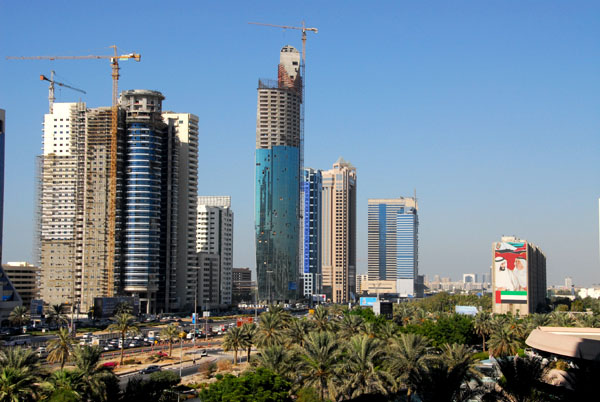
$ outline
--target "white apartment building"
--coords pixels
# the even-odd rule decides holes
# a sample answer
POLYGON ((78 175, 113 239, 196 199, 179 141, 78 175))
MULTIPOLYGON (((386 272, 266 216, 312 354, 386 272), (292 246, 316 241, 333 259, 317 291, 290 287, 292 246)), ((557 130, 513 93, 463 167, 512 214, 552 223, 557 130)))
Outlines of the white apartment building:
MULTIPOLYGON (((219 263, 218 278, 216 283, 210 278, 210 284, 218 283, 218 289, 219 294, 218 299, 221 306, 231 305, 232 299, 232 280, 233 258, 233 212, 231 209, 231 196, 199 196, 197 200, 196 245, 196 252, 212 254, 218 256, 219 263)), ((201 295, 199 299, 207 299, 204 294, 207 290, 200 282, 201 295)), ((209 289, 214 294, 215 289, 209 289)))

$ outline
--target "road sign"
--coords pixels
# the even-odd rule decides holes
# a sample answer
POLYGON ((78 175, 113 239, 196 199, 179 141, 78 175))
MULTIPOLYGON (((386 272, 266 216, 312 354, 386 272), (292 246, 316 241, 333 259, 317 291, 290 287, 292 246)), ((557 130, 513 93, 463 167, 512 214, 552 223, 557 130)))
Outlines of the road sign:
POLYGON ((210 312, 208 311, 204 311, 203 313, 203 317, 210 317, 210 312))

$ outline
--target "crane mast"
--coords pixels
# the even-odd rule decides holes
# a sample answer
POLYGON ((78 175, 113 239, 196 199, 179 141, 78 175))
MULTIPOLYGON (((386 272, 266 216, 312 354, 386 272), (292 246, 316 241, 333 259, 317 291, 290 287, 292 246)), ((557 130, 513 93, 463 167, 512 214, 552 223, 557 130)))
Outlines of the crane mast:
POLYGON ((48 78, 44 75, 40 75, 40 80, 45 81, 50 81, 49 88, 49 113, 52 114, 53 112, 53 107, 55 100, 55 85, 59 85, 59 86, 67 88, 86 94, 85 91, 54 80, 55 72, 54 70, 51 70, 50 78, 48 78))

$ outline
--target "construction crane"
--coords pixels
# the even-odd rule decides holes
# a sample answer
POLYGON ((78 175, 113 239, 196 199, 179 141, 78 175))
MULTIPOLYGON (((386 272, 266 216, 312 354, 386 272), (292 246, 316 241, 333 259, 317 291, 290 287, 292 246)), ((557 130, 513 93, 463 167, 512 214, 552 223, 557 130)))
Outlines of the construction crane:
POLYGON ((112 88, 112 111, 111 128, 110 151, 109 196, 107 255, 107 296, 114 296, 114 265, 115 243, 116 207, 116 187, 117 165, 117 143, 118 121, 118 95, 119 65, 119 61, 126 61, 132 59, 138 62, 141 61, 141 55, 137 53, 131 53, 120 55, 118 53, 116 45, 109 46, 114 49, 114 55, 95 55, 73 56, 40 56, 18 57, 7 57, 7 59, 20 60, 66 60, 89 59, 106 59, 110 60, 111 66, 112 88))
POLYGON ((49 101, 49 113, 52 114, 53 112, 53 106, 55 99, 55 84, 59 86, 67 88, 86 94, 85 91, 54 80, 55 72, 54 70, 51 70, 50 78, 48 78, 44 75, 40 75, 40 80, 50 82, 49 89, 49 95, 48 99, 49 101))

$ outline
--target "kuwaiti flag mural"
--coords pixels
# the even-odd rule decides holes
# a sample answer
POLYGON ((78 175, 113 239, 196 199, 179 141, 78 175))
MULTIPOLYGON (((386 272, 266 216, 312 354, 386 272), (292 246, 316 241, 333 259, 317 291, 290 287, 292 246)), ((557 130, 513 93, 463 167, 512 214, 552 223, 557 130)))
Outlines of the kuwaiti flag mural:
POLYGON ((527 291, 507 291, 497 290, 495 296, 495 302, 498 303, 527 304, 527 291))

